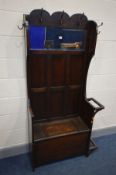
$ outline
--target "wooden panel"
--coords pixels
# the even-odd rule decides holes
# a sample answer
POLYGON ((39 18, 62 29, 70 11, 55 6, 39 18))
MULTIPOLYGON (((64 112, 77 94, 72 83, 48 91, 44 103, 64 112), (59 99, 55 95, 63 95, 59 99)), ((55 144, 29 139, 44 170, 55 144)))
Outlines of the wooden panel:
POLYGON ((35 56, 34 54, 33 58, 29 57, 29 67, 30 65, 29 75, 31 79, 31 85, 32 99, 31 97, 32 103, 32 107, 34 115, 38 118, 45 117, 45 118, 56 117, 65 115, 78 113, 79 99, 79 94, 81 86, 81 80, 83 73, 83 68, 82 63, 83 65, 84 57, 82 56, 73 55, 68 56, 62 55, 43 55, 35 56))
POLYGON ((50 117, 53 117, 60 116, 64 115, 64 90, 62 89, 53 89, 55 90, 51 90, 50 93, 49 108, 49 113, 50 117))
POLYGON ((57 138, 55 139, 47 140, 43 142, 43 140, 41 143, 41 141, 33 145, 34 157, 34 162, 35 166, 43 164, 52 162, 56 160, 58 160, 65 159, 65 158, 74 156, 84 154, 86 153, 87 142, 88 134, 90 132, 84 132, 86 133, 82 133, 71 135, 66 136, 57 138))
POLYGON ((74 85, 72 84, 76 85, 74 84, 80 84, 82 80, 83 71, 83 67, 84 63, 83 65, 84 59, 84 57, 80 57, 76 55, 72 55, 73 56, 70 56, 69 71, 69 82, 67 83, 74 85))
POLYGON ((52 80, 50 81, 52 81, 51 84, 53 86, 60 86, 64 85, 65 81, 65 57, 61 55, 59 56, 55 56, 57 55, 53 56, 52 56, 51 75, 52 80))
POLYGON ((42 55, 37 56, 39 57, 35 56, 31 58, 30 56, 30 72, 31 86, 32 88, 37 87, 41 87, 46 85, 46 67, 47 69, 46 65, 46 61, 45 59, 46 57, 44 55, 40 56, 42 55))
POLYGON ((66 98, 67 100, 66 111, 69 115, 70 114, 78 113, 79 109, 78 111, 79 107, 79 101, 80 101, 79 97, 79 93, 80 91, 79 90, 81 89, 77 88, 73 89, 69 88, 67 92, 67 97, 66 98))
POLYGON ((37 117, 38 119, 38 117, 41 118, 47 116, 47 102, 46 104, 47 98, 47 93, 46 92, 43 92, 39 93, 32 93, 31 96, 31 101, 33 112, 36 118, 37 117))

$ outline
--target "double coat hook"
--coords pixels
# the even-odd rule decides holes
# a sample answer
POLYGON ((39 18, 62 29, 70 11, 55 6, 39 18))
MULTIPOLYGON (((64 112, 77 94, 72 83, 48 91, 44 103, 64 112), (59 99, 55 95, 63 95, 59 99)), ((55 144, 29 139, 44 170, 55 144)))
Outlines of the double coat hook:
POLYGON ((28 22, 25 22, 21 24, 23 25, 19 26, 20 25, 17 26, 19 30, 24 30, 22 29, 28 26, 28 22))
MULTIPOLYGON (((99 27, 103 26, 103 22, 102 22, 98 25, 97 26, 97 31, 99 27)), ((101 32, 102 31, 98 31, 97 34, 99 35, 101 32)))

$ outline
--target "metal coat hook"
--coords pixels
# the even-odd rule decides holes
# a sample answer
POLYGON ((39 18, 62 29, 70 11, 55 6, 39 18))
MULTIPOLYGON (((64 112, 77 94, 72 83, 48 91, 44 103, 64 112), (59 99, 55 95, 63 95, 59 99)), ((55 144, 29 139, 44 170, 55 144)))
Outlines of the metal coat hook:
POLYGON ((63 22, 62 18, 63 20, 64 10, 61 15, 60 20, 61 26, 63 22))
MULTIPOLYGON (((102 26, 103 26, 103 22, 100 23, 102 24, 97 25, 97 29, 102 26)), ((97 34, 99 35, 101 32, 102 31, 98 31, 97 34)))
POLYGON ((24 23, 20 26, 19 25, 17 26, 19 30, 24 30, 22 29, 28 26, 27 22, 26 22, 24 23))
POLYGON ((100 22, 102 23, 98 25, 97 28, 101 27, 102 25, 103 27, 103 22, 100 22))
POLYGON ((22 30, 24 26, 23 27, 23 23, 20 27, 19 25, 17 26, 19 30, 22 30))
POLYGON ((102 32, 100 31, 98 31, 97 34, 98 35, 102 32))
POLYGON ((80 19, 79 25, 82 25, 84 15, 85 15, 83 11, 81 18, 80 19))
POLYGON ((40 14, 40 21, 42 24, 43 18, 42 20, 43 16, 43 9, 42 7, 40 14))

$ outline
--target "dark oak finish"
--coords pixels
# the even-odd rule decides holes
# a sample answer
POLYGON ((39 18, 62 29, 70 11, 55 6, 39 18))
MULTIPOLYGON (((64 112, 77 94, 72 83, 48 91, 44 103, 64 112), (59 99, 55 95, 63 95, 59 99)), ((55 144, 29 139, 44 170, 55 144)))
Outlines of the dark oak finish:
POLYGON ((65 136, 56 138, 50 140, 40 141, 39 142, 34 144, 33 146, 34 166, 37 167, 38 165, 42 165, 46 163, 54 162, 55 161, 64 159, 70 157, 85 154, 86 152, 86 145, 88 137, 88 134, 83 132, 84 133, 69 135, 65 136))
POLYGON ((34 130, 33 128, 34 134, 34 141, 36 142, 40 140, 45 140, 58 137, 65 136, 70 134, 70 135, 83 132, 88 132, 90 131, 86 124, 83 121, 79 116, 77 117, 78 116, 70 118, 69 118, 57 120, 54 120, 46 122, 38 122, 40 123, 36 122, 34 124, 34 130))
POLYGON ((84 43, 83 48, 77 49, 64 49, 60 48, 42 49, 30 49, 30 39, 28 27, 26 28, 27 46, 27 75, 28 95, 30 102, 30 109, 32 116, 32 146, 33 168, 44 164, 74 156, 85 154, 87 155, 89 152, 89 147, 94 114, 100 110, 104 108, 103 106, 93 99, 86 100, 86 86, 87 74, 90 62, 95 52, 97 33, 97 29, 96 23, 92 21, 88 21, 87 17, 83 14, 75 14, 70 17, 64 12, 56 12, 51 15, 45 10, 38 9, 31 12, 30 15, 25 15, 25 20, 28 21, 29 26, 31 25, 38 26, 55 27, 59 27, 72 30, 75 29, 78 31, 82 30, 86 33, 86 37, 84 39, 84 43), (90 104, 90 100, 94 100, 94 102, 99 106, 96 108, 90 104))

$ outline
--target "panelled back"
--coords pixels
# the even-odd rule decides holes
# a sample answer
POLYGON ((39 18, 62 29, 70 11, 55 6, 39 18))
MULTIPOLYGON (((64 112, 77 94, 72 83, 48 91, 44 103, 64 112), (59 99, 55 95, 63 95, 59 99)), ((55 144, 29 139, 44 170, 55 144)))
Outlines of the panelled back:
POLYGON ((82 86, 85 61, 84 52, 83 54, 77 55, 66 55, 62 54, 58 55, 53 54, 47 54, 28 56, 28 60, 27 64, 30 94, 30 98, 33 114, 34 112, 35 117, 40 119, 47 118, 47 119, 52 118, 60 117, 70 115, 74 115, 78 114, 80 97, 82 86))

